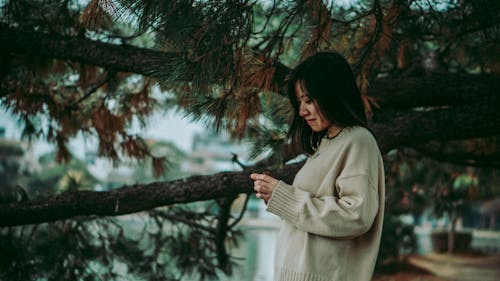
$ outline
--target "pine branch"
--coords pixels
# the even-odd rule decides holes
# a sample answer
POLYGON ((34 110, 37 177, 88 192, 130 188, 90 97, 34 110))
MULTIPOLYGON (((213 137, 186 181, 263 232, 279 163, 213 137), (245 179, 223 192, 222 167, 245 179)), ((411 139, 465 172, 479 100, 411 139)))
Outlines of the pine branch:
MULTIPOLYGON (((87 39, 46 34, 38 32, 28 32, 0 25, 0 49, 3 54, 11 53, 56 58, 90 64, 120 72, 132 72, 158 78, 170 76, 176 64, 183 57, 183 53, 153 51, 148 49, 104 43, 87 39)), ((498 91, 500 81, 497 77, 489 75, 436 74, 418 77, 388 78, 371 81, 368 90, 368 95, 376 97, 378 103, 382 106, 399 106, 403 103, 411 107, 452 104, 457 101, 465 104, 473 100, 479 100, 489 96, 499 96, 498 91)), ((278 89, 284 89, 286 76, 290 73, 290 68, 277 60, 270 59, 276 68, 273 81, 278 89)), ((189 81, 189 77, 177 77, 181 80, 189 81)), ((265 53, 256 53, 255 57, 262 57, 265 53)), ((284 92, 279 93, 286 96, 284 92)))
MULTIPOLYGON (((8 53, 21 54, 68 60, 101 67, 105 68, 111 71, 136 73, 162 79, 168 79, 177 65, 184 59, 185 53, 175 52, 165 52, 125 45, 116 45, 78 37, 63 36, 58 34, 28 31, 20 29, 12 28, 0 23, 0 51, 8 53)), ((178 78, 188 80, 188 77, 176 77, 178 78)))
MULTIPOLYGON (((252 172, 258 172, 263 170, 248 169, 248 172, 224 172, 207 176, 193 176, 189 178, 166 182, 159 182, 126 186, 113 190, 104 192, 90 191, 75 191, 62 193, 41 201, 31 200, 31 201, 0 205, 0 227, 40 223, 53 221, 81 216, 114 216, 138 212, 162 206, 166 206, 179 203, 185 203, 237 196, 241 193, 253 192, 253 183, 248 175, 252 172)), ((275 176, 291 183, 301 164, 295 164, 279 169, 269 169, 275 176)))
POLYGON ((151 216, 156 216, 167 220, 174 223, 182 223, 186 225, 195 229, 200 229, 207 232, 211 234, 215 234, 215 232, 213 228, 200 224, 193 220, 185 218, 185 217, 178 215, 180 214, 172 215, 166 212, 161 211, 163 212, 153 210, 151 213, 151 216))

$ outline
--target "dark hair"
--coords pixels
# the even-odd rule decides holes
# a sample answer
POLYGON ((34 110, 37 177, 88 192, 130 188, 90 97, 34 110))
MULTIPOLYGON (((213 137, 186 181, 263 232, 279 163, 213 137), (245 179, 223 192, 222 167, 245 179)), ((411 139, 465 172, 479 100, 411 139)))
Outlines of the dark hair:
POLYGON ((334 124, 342 127, 359 126, 367 127, 366 115, 360 93, 353 73, 348 63, 341 54, 333 52, 319 52, 309 57, 298 65, 289 75, 287 83, 287 93, 294 110, 294 114, 292 123, 288 135, 291 142, 292 150, 297 153, 304 153, 313 154, 319 145, 320 141, 326 135, 326 130, 317 133, 313 131, 299 114, 299 103, 296 96, 295 85, 299 81, 305 89, 309 98, 317 102, 318 108, 327 120, 334 124))

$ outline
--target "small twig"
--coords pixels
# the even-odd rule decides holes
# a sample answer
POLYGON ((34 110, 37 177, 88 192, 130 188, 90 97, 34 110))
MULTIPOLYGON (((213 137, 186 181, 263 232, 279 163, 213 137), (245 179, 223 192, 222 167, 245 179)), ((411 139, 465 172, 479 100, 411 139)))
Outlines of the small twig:
POLYGON ((361 69, 365 61, 373 51, 373 48, 379 39, 381 34, 383 30, 381 22, 382 22, 383 18, 382 8, 379 0, 375 0, 373 4, 372 10, 376 20, 375 28, 374 32, 371 37, 369 42, 365 48, 360 58, 354 67, 355 72, 359 72, 361 69))
POLYGON ((369 16, 375 12, 375 10, 376 9, 372 8, 371 9, 353 18, 348 20, 342 19, 332 18, 332 20, 333 22, 342 24, 345 26, 346 26, 352 23, 363 19, 368 16, 369 16))
POLYGON ((177 215, 177 216, 170 215, 163 212, 151 212, 152 215, 166 219, 172 222, 179 222, 187 225, 191 227, 206 231, 210 233, 214 233, 214 230, 211 228, 195 222, 177 215))
POLYGON ((119 197, 116 199, 114 212, 117 213, 119 210, 120 199, 119 197))
POLYGON ((27 193, 23 187, 19 185, 17 185, 17 190, 18 192, 21 196, 20 202, 24 202, 29 201, 29 199, 27 193))
POLYGON ((250 194, 252 193, 247 193, 246 196, 242 209, 238 217, 229 225, 228 224, 228 229, 232 229, 235 225, 239 223, 243 217, 245 212, 246 212, 247 206, 250 198, 250 194))
POLYGON ((80 103, 91 96, 94 93, 101 87, 105 84, 114 76, 114 72, 107 72, 100 77, 100 79, 89 87, 83 96, 69 106, 70 108, 74 108, 80 103))
POLYGON ((25 247, 28 248, 29 248, 29 243, 30 245, 33 241, 33 238, 37 230, 40 225, 41 224, 34 224, 36 225, 32 225, 31 231, 25 243, 26 243, 25 247))
POLYGON ((232 156, 232 162, 237 164, 238 165, 244 170, 248 169, 247 168, 244 164, 239 161, 238 156, 236 153, 231 152, 232 156))

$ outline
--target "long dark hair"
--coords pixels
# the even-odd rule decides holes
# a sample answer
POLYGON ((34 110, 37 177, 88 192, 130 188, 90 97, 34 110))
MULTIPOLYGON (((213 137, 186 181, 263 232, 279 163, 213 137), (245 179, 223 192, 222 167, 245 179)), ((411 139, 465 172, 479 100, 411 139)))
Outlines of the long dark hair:
POLYGON ((305 89, 309 98, 316 101, 318 108, 325 118, 333 124, 343 127, 358 126, 367 127, 367 122, 364 108, 360 93, 353 73, 350 66, 343 56, 334 52, 319 52, 309 57, 299 64, 289 75, 287 83, 287 93, 290 101, 294 109, 294 114, 288 135, 291 145, 292 151, 296 153, 302 153, 313 154, 319 145, 320 141, 326 135, 326 130, 317 133, 313 131, 303 118, 299 114, 300 109, 295 90, 296 83, 300 82, 305 89))

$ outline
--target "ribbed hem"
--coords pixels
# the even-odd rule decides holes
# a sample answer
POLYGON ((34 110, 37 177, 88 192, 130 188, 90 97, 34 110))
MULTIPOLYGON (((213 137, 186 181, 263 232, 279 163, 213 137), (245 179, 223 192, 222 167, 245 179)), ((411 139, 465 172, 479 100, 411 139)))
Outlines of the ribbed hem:
POLYGON ((302 201, 300 197, 300 192, 296 192, 296 188, 293 187, 287 184, 282 181, 279 181, 278 185, 273 191, 272 195, 267 205, 267 211, 276 215, 292 223, 296 223, 298 216, 297 207, 300 203, 302 201))
POLYGON ((308 272, 298 272, 292 269, 284 268, 282 268, 277 272, 276 277, 276 281, 332 281, 328 277, 315 274, 308 272))

